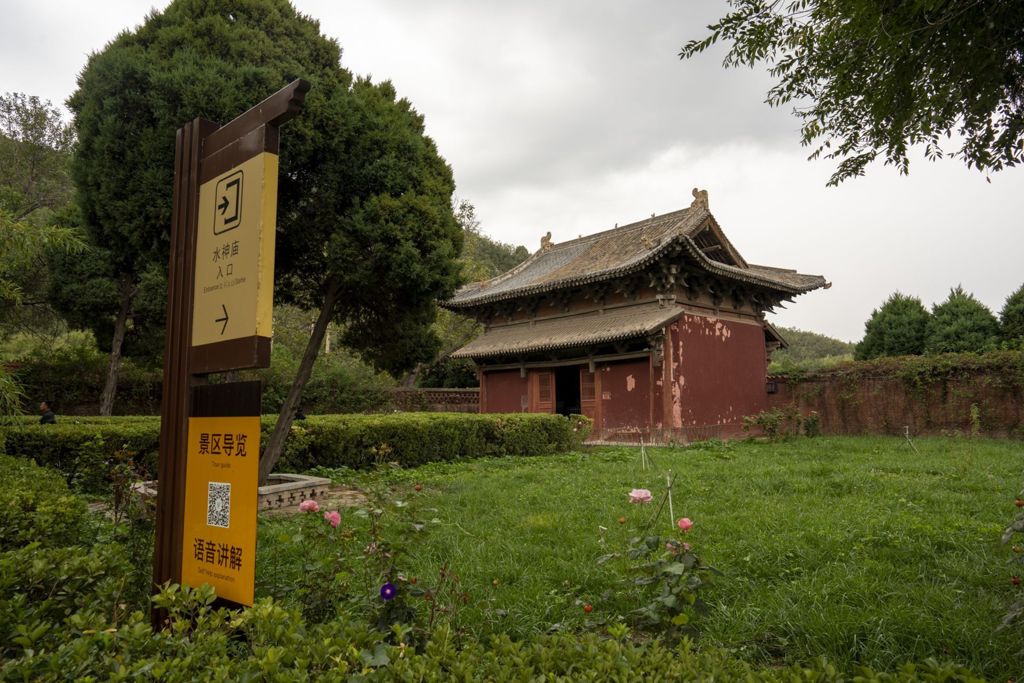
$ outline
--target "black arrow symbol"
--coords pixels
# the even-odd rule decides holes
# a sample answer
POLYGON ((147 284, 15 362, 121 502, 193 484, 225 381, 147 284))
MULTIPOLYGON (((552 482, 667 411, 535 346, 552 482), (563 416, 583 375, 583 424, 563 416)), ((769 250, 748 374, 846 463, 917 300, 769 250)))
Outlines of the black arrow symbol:
POLYGON ((221 335, 223 335, 226 329, 226 326, 229 320, 228 313, 224 304, 222 304, 223 313, 224 313, 223 317, 215 319, 215 322, 222 322, 224 323, 222 328, 221 335))
POLYGON ((228 197, 224 196, 218 206, 219 211, 221 215, 224 215, 229 206, 228 197))

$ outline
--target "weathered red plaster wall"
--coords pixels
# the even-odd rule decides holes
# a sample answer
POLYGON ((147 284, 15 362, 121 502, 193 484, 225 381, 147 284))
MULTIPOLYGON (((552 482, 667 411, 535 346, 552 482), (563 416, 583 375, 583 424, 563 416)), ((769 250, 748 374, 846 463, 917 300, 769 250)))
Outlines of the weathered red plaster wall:
POLYGON ((483 372, 481 381, 482 387, 480 412, 487 413, 504 413, 523 412, 522 397, 527 396, 528 388, 527 379, 520 376, 520 370, 507 370, 483 372))
POLYGON ((599 385, 600 391, 601 438, 614 438, 617 430, 636 428, 646 434, 650 429, 651 400, 650 361, 646 358, 641 359, 598 364, 597 371, 600 375, 599 385))
POLYGON ((742 417, 761 412, 767 408, 765 343, 763 328, 758 324, 749 324, 712 317, 685 315, 670 326, 666 341, 672 347, 664 353, 670 372, 666 373, 670 393, 662 403, 667 413, 664 418, 667 435, 688 440, 742 435, 742 417))

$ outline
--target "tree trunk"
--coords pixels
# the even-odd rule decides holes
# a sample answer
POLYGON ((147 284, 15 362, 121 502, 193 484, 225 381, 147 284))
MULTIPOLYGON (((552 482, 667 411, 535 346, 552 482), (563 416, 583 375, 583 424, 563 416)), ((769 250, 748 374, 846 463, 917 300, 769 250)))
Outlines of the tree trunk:
POLYGON ((333 316, 339 293, 337 286, 333 282, 328 285, 328 290, 318 317, 315 323, 294 380, 283 404, 274 430, 261 455, 259 481, 264 484, 280 457, 300 402, 302 392, 309 379, 329 323, 333 316))
POLYGON ((423 363, 417 363, 417 365, 403 376, 400 382, 400 386, 403 388, 415 388, 416 382, 424 367, 425 367, 423 363))
POLYGON ((114 332, 111 347, 110 360, 105 384, 100 397, 99 413, 103 416, 111 416, 112 412, 122 358, 122 349, 125 336, 128 318, 131 312, 134 293, 135 289, 126 277, 119 282, 120 308, 115 323, 114 332))

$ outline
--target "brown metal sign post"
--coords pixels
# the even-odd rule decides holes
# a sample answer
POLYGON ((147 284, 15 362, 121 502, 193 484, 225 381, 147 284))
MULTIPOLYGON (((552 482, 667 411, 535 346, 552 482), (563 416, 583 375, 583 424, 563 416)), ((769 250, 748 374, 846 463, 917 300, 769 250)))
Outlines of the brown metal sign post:
MULTIPOLYGON (((204 421, 204 434, 193 434, 193 451, 204 452, 203 438, 230 436, 231 447, 226 453, 220 440, 215 454, 206 442, 205 457, 259 458, 258 444, 238 453, 237 438, 251 435, 236 419, 261 414, 259 382, 207 385, 205 374, 270 366, 270 322, 272 311, 273 266, 279 126, 299 113, 310 84, 300 78, 222 127, 198 117, 177 131, 168 285, 167 328, 164 363, 153 580, 155 590, 168 582, 182 582, 186 505, 186 476, 190 418, 225 417, 223 429, 204 421)), ((211 543, 209 576, 227 577, 241 559, 242 547, 208 540, 197 541, 196 558, 203 560, 201 543, 211 543)), ((230 491, 230 483, 209 483, 211 527, 228 531, 224 491, 230 491)), ((166 616, 155 609, 151 612, 154 629, 163 625, 166 616)), ((231 460, 221 463, 210 460, 209 467, 231 468, 231 460)))

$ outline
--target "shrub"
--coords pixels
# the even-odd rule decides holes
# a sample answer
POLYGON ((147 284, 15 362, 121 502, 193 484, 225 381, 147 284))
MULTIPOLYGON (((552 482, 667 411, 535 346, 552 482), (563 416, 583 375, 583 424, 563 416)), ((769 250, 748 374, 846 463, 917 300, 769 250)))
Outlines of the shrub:
POLYGON ((0 456, 0 551, 31 545, 49 547, 69 544, 77 539, 82 529, 86 509, 84 503, 69 492, 66 484, 58 473, 42 468, 27 460, 0 456))
MULTIPOLYGON (((40 349, 16 362, 14 374, 24 389, 26 409, 33 414, 40 400, 49 400, 58 414, 74 411, 95 411, 106 379, 109 357, 81 344, 58 346, 54 349, 40 349)), ((118 382, 115 410, 122 413, 145 413, 154 414, 158 412, 161 398, 161 371, 142 369, 127 359, 122 366, 118 382)))
MULTIPOLYGON (((365 468, 382 461, 396 462, 405 467, 419 466, 426 463, 484 456, 506 456, 537 455, 569 450, 578 446, 589 431, 589 420, 576 416, 570 419, 555 415, 537 414, 506 414, 398 413, 390 415, 352 415, 313 417, 294 426, 281 463, 281 468, 304 470, 315 466, 365 468)), ((271 424, 265 420, 264 430, 271 424)))
POLYGON ((134 577, 136 572, 123 545, 105 544, 91 548, 69 547, 40 549, 34 545, 0 554, 0 659, 13 655, 57 649, 71 637, 79 635, 86 629, 104 629, 117 626, 132 608, 145 603, 139 583, 134 577))
POLYGON ((109 489, 111 472, 114 465, 122 461, 125 453, 131 453, 133 467, 146 477, 155 476, 159 450, 159 418, 138 419, 102 418, 77 424, 60 418, 57 425, 24 425, 7 430, 4 448, 7 455, 34 458, 39 464, 59 470, 73 490, 91 493, 106 493, 109 489))
MULTIPOLYGON (((315 466, 365 468, 381 461, 396 462, 407 468, 431 462, 485 456, 537 455, 569 450, 578 446, 590 431, 587 417, 536 414, 397 413, 386 415, 345 415, 315 416, 294 424, 281 463, 281 469, 302 471, 315 466)), ((60 419, 57 425, 20 424, 6 431, 5 451, 8 455, 35 458, 40 464, 59 469, 73 489, 91 493, 108 493, 114 467, 131 454, 133 468, 145 477, 155 477, 159 446, 159 418, 147 417, 60 419)), ((277 418, 263 417, 262 438, 265 444, 277 418)))
MULTIPOLYGON (((420 650, 381 643, 379 634, 342 619, 316 625, 308 624, 297 611, 287 610, 269 600, 259 600, 253 608, 236 613, 210 609, 214 597, 209 589, 189 590, 173 586, 155 598, 171 615, 170 627, 154 634, 140 611, 131 615, 126 622, 109 629, 96 628, 95 622, 79 622, 74 615, 65 620, 72 627, 51 644, 30 652, 26 649, 0 667, 0 676, 13 680, 101 680, 139 678, 167 681, 218 680, 404 680, 429 681, 468 680, 663 680, 838 681, 851 680, 823 659, 786 668, 757 669, 717 648, 694 649, 688 640, 672 648, 658 641, 633 642, 623 635, 611 639, 594 633, 541 635, 515 641, 504 635, 455 647, 451 635, 443 628, 420 650)), ((860 667, 857 680, 910 681, 981 681, 964 668, 928 661, 918 665, 906 665, 890 675, 860 667)), ((55 621, 40 623, 34 630, 60 631, 55 621)))

